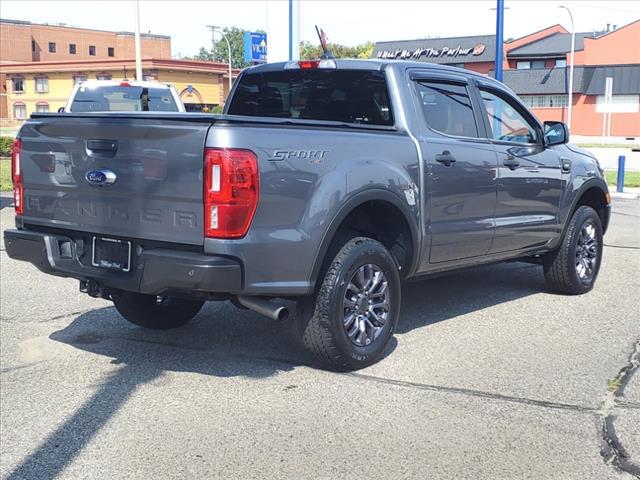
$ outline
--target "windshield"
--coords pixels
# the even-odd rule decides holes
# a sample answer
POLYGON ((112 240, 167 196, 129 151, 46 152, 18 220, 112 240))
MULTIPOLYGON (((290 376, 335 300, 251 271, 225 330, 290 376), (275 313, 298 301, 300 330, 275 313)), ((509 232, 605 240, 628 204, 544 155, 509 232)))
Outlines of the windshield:
POLYGON ((166 111, 177 112, 178 108, 169 88, 149 88, 137 86, 101 86, 92 88, 86 87, 80 87, 77 91, 71 106, 71 112, 129 111, 166 111))
POLYGON ((242 76, 231 101, 228 111, 231 115, 255 116, 335 121, 350 123, 392 126, 393 121, 385 78, 383 72, 366 70, 298 69, 259 73, 247 73, 242 76))

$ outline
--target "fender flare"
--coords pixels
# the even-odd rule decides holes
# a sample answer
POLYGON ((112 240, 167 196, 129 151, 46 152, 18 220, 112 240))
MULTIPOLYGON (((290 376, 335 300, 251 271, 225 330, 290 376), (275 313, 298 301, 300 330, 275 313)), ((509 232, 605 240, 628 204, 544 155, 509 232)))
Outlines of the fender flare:
MULTIPOLYGON (((586 191, 594 187, 600 190, 605 198, 608 191, 608 188, 604 180, 597 178, 593 178, 586 181, 575 191, 571 194, 573 197, 569 207, 566 211, 566 215, 563 220, 562 233, 560 237, 561 242, 564 237, 572 214, 575 210, 580 200, 586 191)), ((603 229, 606 230, 607 226, 603 221, 603 229)))
POLYGON ((411 240, 413 249, 411 262, 405 276, 411 275, 417 267, 420 256, 421 246, 418 226, 413 213, 408 205, 397 195, 387 190, 376 188, 371 188, 357 193, 353 195, 346 201, 342 205, 334 216, 325 232, 319 248, 316 254, 311 272, 310 284, 315 286, 317 278, 320 272, 330 245, 340 225, 353 210, 363 204, 369 201, 382 201, 391 204, 401 212, 410 230, 411 240))

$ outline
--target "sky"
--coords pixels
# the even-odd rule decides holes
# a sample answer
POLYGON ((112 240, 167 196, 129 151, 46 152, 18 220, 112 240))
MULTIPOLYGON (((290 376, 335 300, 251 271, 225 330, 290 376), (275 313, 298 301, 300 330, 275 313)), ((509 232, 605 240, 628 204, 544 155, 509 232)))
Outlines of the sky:
MULTIPOLYGON (((458 1, 342 0, 300 0, 301 39, 317 43, 314 25, 322 27, 331 42, 354 45, 368 41, 375 41, 490 34, 495 31, 495 0, 458 1)), ((188 1, 176 1, 140 0, 141 31, 172 36, 172 55, 176 57, 194 55, 203 46, 210 48, 211 36, 205 25, 235 26, 248 30, 267 29, 267 1, 280 1, 284 0, 188 1)), ((570 30, 569 14, 558 6, 567 5, 573 13, 576 31, 591 31, 604 29, 607 23, 621 26, 640 18, 640 2, 633 0, 564 0, 505 0, 505 39, 518 37, 557 23, 570 30)), ((101 1, 96 0, 70 1, 0 0, 0 17, 26 21, 119 31, 134 31, 134 4, 133 0, 101 1)))

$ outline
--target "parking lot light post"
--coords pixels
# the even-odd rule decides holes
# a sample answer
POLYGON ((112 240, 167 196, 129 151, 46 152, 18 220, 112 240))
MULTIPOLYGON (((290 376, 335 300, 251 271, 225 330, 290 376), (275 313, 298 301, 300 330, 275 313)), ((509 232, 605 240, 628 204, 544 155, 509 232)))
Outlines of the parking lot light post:
POLYGON ((571 46, 570 57, 569 80, 568 93, 569 95, 568 104, 567 125, 570 132, 572 124, 572 113, 573 87, 574 65, 575 43, 575 33, 574 22, 572 14, 570 9, 566 6, 559 6, 559 8, 565 9, 568 13, 570 18, 571 24, 571 46))
POLYGON ((224 33, 222 29, 218 27, 213 25, 208 26, 212 33, 212 46, 215 50, 215 32, 218 31, 223 39, 226 41, 228 49, 228 77, 229 88, 228 95, 230 94, 232 87, 232 63, 231 50, 230 43, 227 37, 224 33))

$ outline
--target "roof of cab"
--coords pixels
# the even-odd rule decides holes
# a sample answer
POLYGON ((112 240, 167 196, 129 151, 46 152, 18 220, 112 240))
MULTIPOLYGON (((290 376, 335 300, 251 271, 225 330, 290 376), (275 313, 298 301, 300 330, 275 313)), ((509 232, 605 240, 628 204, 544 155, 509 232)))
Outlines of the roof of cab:
MULTIPOLYGON (((416 68, 425 69, 430 69, 442 72, 448 72, 460 74, 485 80, 487 82, 496 84, 504 88, 505 85, 492 78, 474 71, 462 68, 432 63, 400 60, 359 59, 334 59, 337 69, 360 70, 374 70, 379 71, 388 67, 400 69, 416 68)), ((291 62, 277 62, 258 65, 245 69, 244 72, 249 73, 259 73, 283 70, 289 63, 296 63, 296 61, 291 62)))
POLYGON ((81 86, 92 88, 104 86, 119 86, 123 83, 126 83, 130 86, 136 87, 151 88, 170 88, 169 84, 147 81, 111 80, 95 80, 87 80, 80 83, 81 86))

